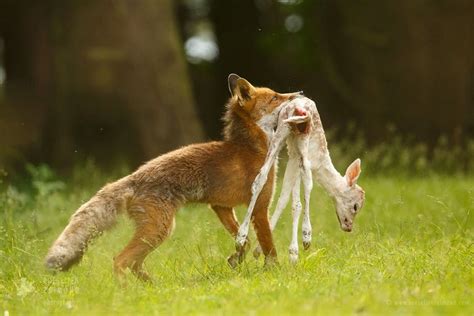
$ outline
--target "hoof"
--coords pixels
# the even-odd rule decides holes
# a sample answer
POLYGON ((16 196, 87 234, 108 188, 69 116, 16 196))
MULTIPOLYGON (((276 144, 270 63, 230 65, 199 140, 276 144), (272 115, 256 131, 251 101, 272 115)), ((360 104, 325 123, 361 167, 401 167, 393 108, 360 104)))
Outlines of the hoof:
POLYGON ((292 253, 290 253, 289 256, 289 260, 291 264, 296 265, 298 261, 298 254, 292 253))
POLYGON ((290 247, 289 252, 289 260, 291 264, 296 264, 298 260, 298 251, 297 247, 290 247))
POLYGON ((236 238, 236 244, 235 242, 236 250, 237 251, 239 252, 244 250, 244 247, 247 242, 247 235, 238 235, 236 238))
POLYGON ((311 246, 312 234, 311 230, 303 230, 303 239, 302 237, 303 242, 303 246, 304 250, 308 250, 310 247, 311 246))
POLYGON ((311 241, 303 241, 303 246, 304 250, 308 250, 309 249, 311 245, 311 241))

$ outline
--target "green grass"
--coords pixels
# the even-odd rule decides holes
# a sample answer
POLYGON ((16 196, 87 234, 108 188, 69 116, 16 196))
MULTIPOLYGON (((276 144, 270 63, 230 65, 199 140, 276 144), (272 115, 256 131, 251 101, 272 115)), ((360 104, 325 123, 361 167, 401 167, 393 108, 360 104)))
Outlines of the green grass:
MULTIPOLYGON (((333 205, 320 187, 314 190, 312 200, 313 245, 309 251, 301 251, 299 264, 294 267, 288 263, 287 249, 290 238, 290 214, 287 210, 274 234, 281 266, 268 270, 262 269, 262 260, 256 261, 250 254, 240 268, 231 271, 224 260, 233 251, 233 242, 211 210, 202 205, 189 205, 178 212, 176 229, 172 237, 154 252, 146 261, 147 270, 155 277, 155 284, 144 284, 129 276, 126 287, 121 287, 115 279, 112 270, 113 256, 119 252, 132 233, 132 225, 125 219, 121 219, 119 225, 92 244, 82 262, 68 272, 51 275, 43 269, 42 260, 49 246, 64 227, 70 214, 104 182, 103 177, 84 171, 84 176, 65 186, 52 180, 49 175, 33 170, 35 190, 26 194, 10 188, 0 195, 0 313, 8 309, 9 315, 114 314, 126 315, 145 314, 347 314, 473 314, 474 284, 474 229, 474 179, 466 177, 390 178, 362 176, 360 183, 366 191, 367 202, 356 220, 354 233, 345 233, 339 229, 333 205)), ((239 207, 238 212, 240 219, 245 210, 239 207)))

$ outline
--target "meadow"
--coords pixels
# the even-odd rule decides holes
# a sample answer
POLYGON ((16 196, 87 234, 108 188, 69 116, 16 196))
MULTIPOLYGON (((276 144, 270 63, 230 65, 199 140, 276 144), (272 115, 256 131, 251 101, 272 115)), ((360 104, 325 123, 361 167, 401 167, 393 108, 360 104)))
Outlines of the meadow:
MULTIPOLYGON (((131 222, 122 217, 116 228, 106 233, 93 243, 80 264, 66 273, 50 274, 43 268, 43 258, 49 246, 64 227, 73 211, 106 182, 126 173, 122 170, 107 176, 94 167, 82 166, 67 181, 56 176, 46 167, 30 166, 28 185, 4 185, 0 197, 0 313, 7 315, 124 315, 147 314, 153 315, 174 314, 262 315, 335 314, 438 314, 463 315, 474 314, 474 178, 464 175, 442 175, 410 176, 394 173, 390 175, 363 173, 359 181, 366 191, 366 203, 356 220, 353 233, 345 233, 339 228, 332 202, 319 186, 312 193, 313 244, 307 252, 300 249, 300 261, 295 267, 288 262, 287 248, 290 240, 290 210, 286 210, 274 234, 280 265, 272 269, 264 269, 262 259, 256 260, 249 253, 244 264, 234 271, 227 266, 226 257, 233 251, 234 243, 212 211, 204 205, 187 205, 178 212, 176 229, 172 237, 150 255, 145 265, 155 280, 152 284, 141 283, 129 275, 126 286, 119 285, 112 272, 113 258, 127 242, 132 232, 131 222)), ((245 211, 241 206, 237 211, 240 219, 245 211)))

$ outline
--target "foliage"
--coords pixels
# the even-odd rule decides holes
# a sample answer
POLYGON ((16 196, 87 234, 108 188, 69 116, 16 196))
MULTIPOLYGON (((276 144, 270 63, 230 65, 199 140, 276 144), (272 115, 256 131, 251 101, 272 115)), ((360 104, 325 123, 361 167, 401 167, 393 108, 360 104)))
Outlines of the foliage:
POLYGON ((370 174, 395 175, 417 176, 464 174, 474 174, 474 139, 467 139, 460 143, 451 143, 445 135, 440 136, 436 142, 431 146, 412 137, 404 136, 393 127, 387 127, 386 141, 371 145, 352 123, 342 134, 348 136, 337 142, 339 131, 334 129, 327 131, 328 145, 332 157, 341 172, 357 157, 362 158, 363 172, 370 174))
MULTIPOLYGON (((474 137, 474 79, 472 22, 474 18, 474 1, 435 1, 391 0, 387 1, 267 0, 146 0, 136 1, 114 0, 42 0, 4 1, 0 2, 0 145, 0 167, 15 172, 28 161, 42 162, 63 170, 92 155, 105 169, 119 159, 135 164, 185 144, 221 136, 224 105, 229 96, 226 79, 232 71, 241 75, 257 86, 268 86, 280 92, 303 91, 316 101, 325 126, 342 128, 353 120, 372 144, 383 142, 385 125, 394 123, 403 135, 416 134, 418 139, 431 145, 441 135, 447 135, 450 141, 474 137)), ((400 158, 413 169, 424 171, 424 159, 412 161, 411 150, 400 158)), ((419 156, 432 155, 430 147, 416 147, 419 156)), ((379 165, 392 165, 392 158, 379 157, 379 165)), ((436 168, 445 170, 444 163, 436 168)))
MULTIPOLYGON (((60 181, 45 167, 30 167, 35 190, 21 191, 9 185, 0 195, 0 312, 9 310, 10 315, 115 314, 123 315, 136 314, 327 314, 372 313, 409 314, 432 313, 473 314, 474 256, 473 242, 474 179, 463 176, 430 175, 423 178, 407 177, 394 171, 391 176, 375 176, 366 171, 360 182, 367 194, 366 204, 356 220, 355 231, 349 234, 339 230, 331 200, 317 187, 312 196, 313 247, 307 252, 302 251, 299 265, 289 265, 286 251, 290 238, 290 218, 288 209, 274 234, 281 266, 267 271, 249 255, 245 263, 235 271, 227 267, 225 259, 233 250, 233 242, 211 211, 200 205, 188 205, 177 214, 177 230, 173 236, 153 253, 147 261, 147 268, 156 279, 155 284, 143 284, 129 277, 125 288, 119 285, 112 274, 112 260, 130 236, 132 228, 128 220, 121 220, 116 229, 106 233, 92 245, 81 263, 69 272, 50 275, 43 269, 42 260, 50 244, 63 228, 72 212, 109 179, 91 164, 77 168, 75 174, 68 183, 60 181)), ((244 210, 239 208, 239 218, 244 210)))

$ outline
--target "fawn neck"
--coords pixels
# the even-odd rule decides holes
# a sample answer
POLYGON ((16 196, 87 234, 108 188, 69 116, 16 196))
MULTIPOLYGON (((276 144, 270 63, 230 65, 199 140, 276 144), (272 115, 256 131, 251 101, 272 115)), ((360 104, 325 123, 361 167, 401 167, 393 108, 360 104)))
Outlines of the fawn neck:
POLYGON ((329 152, 327 148, 327 144, 324 132, 321 128, 316 131, 310 142, 310 146, 309 151, 313 174, 318 180, 318 181, 330 196, 334 198, 342 193, 345 187, 346 181, 344 177, 337 171, 332 162, 329 152))
POLYGON ((341 194, 345 186, 346 181, 344 177, 337 171, 332 163, 332 162, 328 152, 327 154, 320 158, 320 159, 316 165, 313 164, 313 173, 319 181, 319 182, 331 197, 335 197, 341 194))

